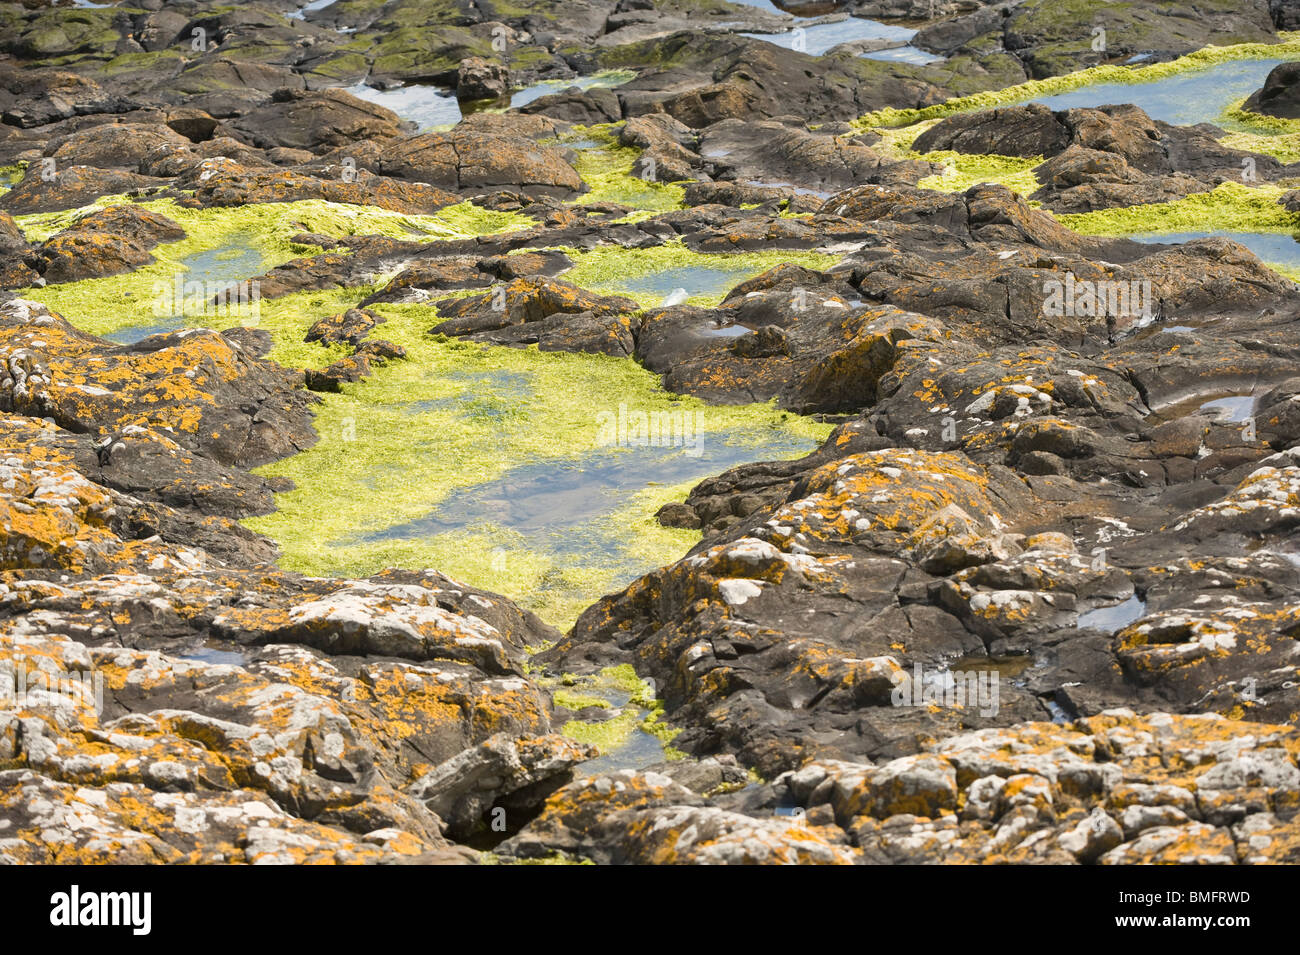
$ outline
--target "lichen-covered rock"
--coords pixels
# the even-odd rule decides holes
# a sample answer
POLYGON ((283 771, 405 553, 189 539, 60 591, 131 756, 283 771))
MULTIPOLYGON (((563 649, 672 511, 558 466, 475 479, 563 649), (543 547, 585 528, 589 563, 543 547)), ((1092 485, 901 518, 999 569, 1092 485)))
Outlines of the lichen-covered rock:
POLYGON ((313 862, 474 861, 446 844, 441 808, 458 837, 489 829, 498 808, 516 813, 516 829, 590 751, 551 733, 549 698, 522 673, 522 648, 555 637, 540 621, 504 600, 430 572, 392 572, 356 582, 301 578, 264 566, 251 568, 233 545, 218 560, 192 543, 238 537, 238 529, 155 531, 216 509, 197 493, 183 512, 142 501, 100 483, 130 442, 164 440, 156 432, 127 431, 102 451, 49 423, 19 417, 0 423, 15 449, 0 466, 0 768, 9 774, 0 812, 6 823, 0 854, 14 862, 107 861, 110 844, 139 862, 313 862), (470 793, 435 784, 437 766, 481 746, 517 756, 511 784, 480 772, 470 793))
MULTIPOLYGON (((372 205, 402 213, 432 213, 459 200, 444 189, 421 182, 405 182, 374 174, 354 163, 336 163, 311 167, 311 174, 287 169, 246 168, 230 161, 224 162, 205 160, 191 177, 194 201, 205 206, 229 207, 261 202, 288 202, 313 199, 360 205, 372 205)), ((183 175, 176 183, 182 188, 189 184, 183 175)))
POLYGON ((120 169, 101 169, 83 165, 45 166, 39 162, 29 164, 23 177, 13 188, 0 195, 0 209, 14 215, 54 212, 86 206, 103 196, 142 192, 157 192, 167 185, 167 180, 120 169))
POLYGON ((57 314, 30 300, 14 299, 0 305, 0 353, 4 360, 0 380, 0 410, 51 418, 65 429, 102 435, 132 425, 166 432, 180 444, 222 463, 249 466, 267 462, 314 443, 307 395, 296 388, 301 379, 293 372, 244 352, 237 343, 207 328, 151 337, 131 346, 115 346, 79 332, 57 314))
POLYGON ((77 131, 50 141, 43 155, 54 160, 56 166, 83 166, 101 169, 119 168, 136 172, 146 157, 153 153, 162 145, 185 145, 189 141, 166 126, 140 123, 108 123, 77 131))
POLYGON ((46 283, 58 283, 117 274, 131 270, 154 261, 149 250, 159 243, 179 240, 185 237, 184 230, 166 216, 131 206, 113 206, 80 217, 68 228, 57 233, 42 244, 39 254, 44 261, 42 276, 46 283))
POLYGON ((427 184, 451 191, 489 189, 503 186, 518 188, 528 193, 570 196, 585 191, 587 186, 559 151, 518 135, 488 133, 458 127, 447 133, 427 133, 386 143, 381 149, 378 169, 385 175, 427 184))
POLYGON ((589 316, 600 320, 606 327, 618 323, 621 317, 640 310, 635 301, 619 296, 604 296, 593 293, 565 281, 537 276, 517 279, 504 286, 484 294, 436 302, 439 312, 446 320, 431 329, 434 333, 461 336, 472 336, 520 325, 537 324, 556 316, 562 316, 566 322, 574 316, 589 316))
POLYGON ((709 126, 700 136, 700 149, 705 155, 718 157, 713 163, 716 177, 750 182, 799 183, 800 188, 827 193, 867 183, 913 183, 935 171, 929 163, 915 160, 893 161, 883 158, 872 149, 846 138, 821 135, 775 122, 754 122, 742 119, 728 119, 709 126))
POLYGON ((494 63, 481 57, 468 57, 460 61, 457 70, 456 95, 459 100, 496 100, 505 96, 509 88, 509 79, 508 70, 499 63, 494 63))
POLYGON ((1039 103, 953 115, 924 132, 913 145, 918 151, 951 150, 965 153, 1047 158, 1034 172, 1042 187, 1031 196, 1062 212, 1079 212, 1173 200, 1211 189, 1224 181, 1241 181, 1243 161, 1248 161, 1254 179, 1267 181, 1288 175, 1290 168, 1271 156, 1245 152, 1220 145, 1212 134, 1198 127, 1181 127, 1153 120, 1139 107, 1127 105, 1053 111, 1039 103))
POLYGON ((544 857, 556 852, 608 864, 854 864, 858 854, 833 826, 822 830, 775 818, 759 818, 707 805, 703 799, 658 772, 633 773, 625 771, 581 779, 550 797, 541 815, 520 834, 503 844, 501 853, 526 858, 544 857))

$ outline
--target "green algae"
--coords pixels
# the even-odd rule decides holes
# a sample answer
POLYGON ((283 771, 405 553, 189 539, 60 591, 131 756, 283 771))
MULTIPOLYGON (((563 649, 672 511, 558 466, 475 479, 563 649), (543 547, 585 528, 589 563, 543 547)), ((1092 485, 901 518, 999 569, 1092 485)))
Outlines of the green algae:
POLYGON ((179 53, 169 50, 141 51, 119 54, 101 65, 100 70, 104 75, 119 78, 134 72, 151 73, 155 76, 180 72, 187 64, 186 58, 179 53))
POLYGON ((1300 162, 1300 129, 1293 133, 1278 135, 1267 135, 1244 131, 1233 132, 1219 139, 1220 144, 1230 148, 1267 155, 1287 164, 1300 162))
MULTIPOLYGON (((630 663, 604 668, 592 677, 578 678, 567 675, 560 679, 589 686, 598 693, 601 689, 627 695, 627 699, 618 714, 605 721, 568 720, 562 729, 563 734, 579 742, 595 746, 601 755, 607 755, 627 744, 633 733, 639 730, 656 739, 662 745, 665 759, 672 761, 685 758, 686 754, 668 745, 682 730, 670 725, 664 718, 665 705, 656 696, 652 684, 638 676, 630 663)), ((559 702, 562 696, 574 702, 582 701, 584 705, 602 705, 588 701, 603 699, 593 694, 585 695, 557 689, 554 696, 556 703, 570 709, 582 708, 559 702)))
MULTIPOLYGON (((277 540, 283 550, 282 566, 309 573, 363 575, 390 566, 430 566, 507 595, 564 627, 597 596, 624 585, 626 577, 603 560, 575 560, 553 554, 515 530, 477 525, 429 538, 357 540, 357 528, 394 526, 419 517, 456 490, 486 483, 524 462, 576 461, 593 448, 599 410, 626 405, 645 411, 692 411, 710 440, 762 442, 773 431, 817 443, 831 430, 826 426, 762 405, 717 408, 663 391, 656 376, 621 358, 482 346, 426 335, 439 318, 427 305, 379 305, 375 310, 388 319, 376 334, 405 346, 410 358, 378 369, 369 380, 322 398, 315 423, 322 440, 313 449, 262 469, 293 478, 298 489, 278 496, 276 513, 247 521, 250 527, 277 540), (516 409, 501 408, 499 396, 479 395, 470 406, 410 415, 411 403, 452 399, 465 390, 455 374, 515 373, 528 377, 532 395, 516 409)), ((266 268, 316 250, 283 238, 298 231, 332 234, 461 234, 486 225, 479 209, 455 208, 436 217, 417 217, 319 202, 279 204, 224 210, 190 210, 165 200, 148 204, 187 228, 187 239, 157 248, 158 262, 126 275, 26 290, 85 330, 101 335, 143 322, 141 311, 156 281, 171 279, 188 253, 216 248, 234 237, 263 253, 266 268)), ((292 367, 323 368, 346 351, 301 340, 313 322, 346 309, 374 289, 365 287, 300 293, 260 301, 254 324, 272 333, 272 359, 292 367)), ((649 568, 675 559, 699 539, 698 532, 662 527, 652 516, 662 504, 683 498, 694 481, 636 491, 591 524, 598 531, 626 543, 625 558, 649 568)), ((702 256, 674 247, 657 251, 598 250, 586 264, 592 274, 651 272, 674 265, 725 262, 736 268, 736 280, 791 259, 815 266, 831 264, 832 257, 789 253, 702 256)))
POLYGON ((676 184, 641 179, 633 175, 643 151, 633 147, 620 146, 612 132, 614 126, 603 124, 589 127, 575 127, 569 136, 591 139, 600 145, 577 151, 574 167, 590 191, 572 200, 570 204, 609 202, 634 207, 637 211, 620 221, 636 221, 660 212, 682 209, 684 189, 676 184))
POLYGON ((942 192, 962 192, 975 185, 986 183, 1001 184, 1024 196, 1031 194, 1041 186, 1032 170, 1044 161, 1043 157, 1022 158, 985 154, 965 154, 952 151, 936 151, 909 157, 944 163, 945 173, 922 178, 918 183, 919 187, 942 192))
MULTIPOLYGON (((590 250, 563 249, 576 264, 561 276, 565 280, 602 293, 623 295, 648 308, 660 306, 665 296, 665 292, 636 290, 636 281, 690 269, 719 270, 734 274, 733 285, 784 263, 791 263, 814 269, 827 269, 839 261, 837 256, 811 251, 788 251, 708 253, 694 252, 678 240, 657 246, 639 249, 603 246, 590 250)), ((681 284, 687 291, 686 304, 710 307, 719 304, 726 292, 692 293, 685 280, 681 284)))
POLYGON ((1060 214, 1056 216, 1062 223, 1084 235, 1120 237, 1137 233, 1218 230, 1228 231, 1293 233, 1300 228, 1300 217, 1281 206, 1279 200, 1286 190, 1274 185, 1247 186, 1229 182, 1220 185, 1210 192, 1193 194, 1176 201, 1116 208, 1077 214, 1060 214))
POLYGON ((1281 135, 1300 132, 1300 119, 1277 117, 1254 112, 1244 108, 1245 97, 1228 108, 1225 112, 1225 117, 1242 128, 1272 135, 1281 135))
POLYGON ((884 126, 876 127, 870 130, 881 138, 871 147, 879 153, 895 160, 918 158, 920 154, 913 150, 913 143, 922 134, 941 122, 940 117, 903 126, 896 127, 884 126))
MULTIPOLYGON (((23 290, 19 293, 59 312, 83 330, 99 336, 147 322, 154 316, 159 285, 167 289, 188 270, 182 261, 193 254, 217 249, 254 250, 260 255, 263 272, 299 257, 320 252, 320 247, 292 242, 290 236, 304 232, 340 238, 355 235, 382 235, 416 241, 459 238, 530 227, 533 221, 515 213, 493 212, 463 202, 430 215, 403 214, 382 209, 314 200, 250 205, 232 208, 189 209, 168 198, 139 204, 172 219, 186 231, 186 238, 154 247, 154 261, 129 273, 23 290)), ((306 327, 281 314, 304 303, 299 295, 258 301, 259 321, 274 329, 285 323, 287 336, 276 336, 275 359, 289 364, 316 365, 307 357, 332 360, 329 356, 297 348, 306 327)), ((15 217, 30 240, 40 241, 65 227, 85 209, 15 217)), ((312 311, 312 321, 348 307, 357 301, 357 290, 341 290, 319 297, 322 307, 312 311)), ((203 307, 185 310, 197 319, 206 318, 203 307)))
POLYGON ((649 684, 638 675, 631 664, 620 664, 600 669, 598 676, 599 680, 629 695, 629 702, 644 708, 653 707, 656 701, 655 695, 649 684))
POLYGON ((30 242, 42 242, 88 212, 119 205, 135 205, 167 216, 187 231, 188 238, 156 248, 182 255, 213 248, 233 236, 247 239, 246 246, 272 251, 290 245, 286 237, 296 232, 313 232, 337 238, 356 235, 380 235, 411 240, 451 239, 525 229, 537 223, 520 213, 492 211, 463 201, 430 214, 401 213, 374 206, 355 205, 316 199, 194 209, 183 206, 170 198, 138 202, 119 195, 105 196, 85 206, 74 209, 15 216, 15 220, 30 242))
POLYGON ((626 707, 618 715, 603 721, 568 720, 561 729, 562 734, 580 743, 594 746, 600 755, 606 755, 626 744, 642 720, 641 711, 632 707, 626 707))
POLYGON ((854 127, 861 129, 908 126, 921 121, 950 116, 957 113, 982 110, 1066 92, 1097 83, 1140 84, 1235 60, 1287 58, 1300 56, 1300 33, 1278 33, 1283 42, 1272 44, 1254 42, 1220 46, 1211 45, 1171 61, 1141 66, 1102 65, 1062 75, 956 98, 929 107, 901 109, 889 107, 866 114, 853 122, 854 127))
MULTIPOLYGON (((691 530, 665 527, 654 518, 655 513, 666 504, 683 501, 698 481, 691 480, 674 485, 655 485, 630 496, 623 505, 598 519, 596 529, 611 533, 617 528, 625 528, 629 536, 624 551, 627 558, 648 565, 662 562, 662 554, 683 554, 700 539, 699 533, 691 530)), ((794 417, 780 413, 767 424, 768 429, 785 431, 794 417)))
MULTIPOLYGON (((655 375, 623 358, 478 345, 425 334, 440 319, 429 305, 375 305, 374 310, 388 320, 374 334, 405 346, 409 358, 376 369, 369 379, 323 396, 315 418, 320 440, 313 448, 260 469, 258 473, 288 476, 297 489, 277 496, 277 512, 246 521, 248 526, 277 540, 283 551, 281 566, 311 574, 365 575, 389 566, 432 567, 511 597, 554 624, 566 627, 594 598, 627 582, 609 561, 551 554, 520 532, 488 523, 426 537, 358 539, 358 530, 380 533, 420 518, 451 495, 498 478, 515 466, 541 462, 577 462, 593 451, 599 431, 598 414, 625 405, 650 412, 674 409, 695 412, 701 433, 729 442, 776 431, 815 443, 827 436, 831 427, 763 405, 714 407, 664 391, 655 375), (504 373, 527 379, 529 391, 513 415, 466 417, 452 400, 464 392, 466 377, 490 382, 504 373), (413 404, 435 405, 412 415, 413 404)), ((596 522, 627 543, 631 557, 649 566, 670 562, 700 538, 696 532, 655 527, 653 510, 689 485, 637 493, 596 522)), ((321 294, 313 307, 305 295, 280 310, 263 309, 261 322, 278 342, 272 358, 321 366, 332 357, 317 345, 290 345, 321 312, 340 311, 344 303, 321 294)))
MULTIPOLYGON (((1300 231, 1300 215, 1286 210, 1278 201, 1287 190, 1275 185, 1248 186, 1230 182, 1222 184, 1211 192, 1194 194, 1177 201, 1124 207, 1079 214, 1060 214, 1056 216, 1062 223, 1081 234, 1097 236, 1120 237, 1136 234, 1217 231, 1229 232, 1295 234, 1300 231)), ((1300 281, 1300 269, 1283 263, 1265 262, 1271 269, 1294 281, 1300 281)))
MULTIPOLYGON (((94 201, 80 207, 51 212, 23 214, 14 216, 14 220, 29 242, 43 242, 54 234, 72 225, 75 220, 88 213, 113 206, 133 204, 133 200, 125 194, 111 194, 99 197, 94 201)), ((134 203, 146 208, 150 208, 150 203, 134 203)))
MULTIPOLYGON (((359 531, 393 528, 421 517, 458 491, 484 484, 522 464, 578 462, 591 453, 599 430, 598 414, 625 405, 641 411, 693 412, 701 432, 725 443, 758 447, 775 435, 817 445, 831 428, 765 405, 715 407, 664 391, 655 375, 622 358, 482 346, 427 334, 440 318, 429 305, 378 305, 374 309, 387 320, 375 334, 404 346, 409 359, 376 368, 369 379, 323 396, 315 411, 319 442, 314 448, 259 470, 292 478, 296 489, 278 495, 276 512, 245 522, 280 545, 284 568, 313 574, 365 575, 390 566, 433 567, 513 599, 564 627, 598 596, 626 585, 629 561, 645 569, 672 561, 700 539, 698 532, 662 527, 652 516, 662 504, 683 498, 695 481, 651 486, 627 494, 589 524, 601 538, 620 542, 622 568, 599 553, 564 556, 520 532, 486 523, 423 537, 360 538, 359 531), (528 382, 527 400, 513 403, 487 389, 465 401, 464 375, 518 374, 528 382), (410 408, 423 402, 441 406, 413 414, 410 408)), ((427 217, 315 200, 196 210, 160 198, 139 204, 169 217, 186 231, 185 239, 155 247, 153 263, 124 275, 24 290, 88 332, 103 335, 152 322, 148 311, 159 284, 185 273, 185 258, 203 252, 218 260, 253 249, 263 271, 321 249, 289 240, 300 232, 342 237, 366 233, 430 241, 530 227, 532 219, 461 204, 427 217)), ((598 249, 574 254, 579 266, 565 277, 584 284, 694 267, 721 269, 736 282, 788 260, 825 268, 836 258, 815 253, 697 254, 675 245, 656 250, 598 249)), ((345 348, 302 341, 313 322, 344 310, 375 289, 362 287, 298 293, 259 301, 255 315, 239 320, 272 333, 270 358, 288 366, 319 369, 347 353, 345 348)), ((681 189, 629 176, 637 150, 614 147, 607 131, 595 130, 608 146, 596 149, 597 197, 617 194, 664 208, 679 206, 681 189)), ((37 242, 66 227, 85 211, 127 201, 107 196, 82 209, 19 217, 26 235, 37 242)), ((671 738, 644 699, 636 723, 660 739, 671 738)), ((709 293, 694 300, 709 305, 722 296, 709 293)), ((190 325, 213 321, 199 314, 190 325)))
POLYGON ((640 729, 659 740, 663 746, 665 758, 670 761, 674 761, 686 758, 687 754, 671 746, 671 742, 682 732, 681 728, 672 726, 664 719, 664 708, 662 702, 656 702, 655 706, 641 722, 640 729))
POLYGON ((935 118, 903 127, 878 127, 871 130, 882 138, 871 147, 882 155, 895 161, 920 160, 943 164, 945 172, 921 178, 917 184, 920 188, 944 192, 961 192, 977 184, 988 183, 1001 184, 1023 195, 1031 194, 1040 187, 1032 170, 1045 160, 1040 156, 1027 158, 985 154, 969 154, 946 150, 921 153, 912 148, 916 139, 942 120, 935 118))
POLYGON ((586 695, 568 690, 561 689, 554 692, 552 698, 555 705, 569 710, 578 711, 591 707, 606 709, 611 708, 611 704, 603 698, 595 695, 586 695))
POLYGON ((1246 110, 1242 99, 1225 111, 1221 125, 1231 130, 1229 134, 1219 139, 1220 143, 1228 147, 1269 155, 1284 163, 1300 162, 1300 120, 1269 116, 1246 110))

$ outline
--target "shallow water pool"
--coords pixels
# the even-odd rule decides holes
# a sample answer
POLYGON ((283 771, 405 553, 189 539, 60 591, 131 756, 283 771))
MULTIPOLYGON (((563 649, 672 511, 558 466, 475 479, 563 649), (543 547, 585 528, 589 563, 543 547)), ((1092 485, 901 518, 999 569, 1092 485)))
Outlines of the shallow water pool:
POLYGON ((1248 420, 1253 413, 1257 399, 1256 395, 1252 393, 1246 394, 1228 395, 1208 400, 1197 407, 1196 412, 1212 414, 1217 420, 1227 423, 1242 423, 1248 420))
POLYGON ((916 30, 856 17, 850 17, 841 21, 794 28, 786 32, 773 34, 745 33, 740 35, 766 41, 785 48, 820 56, 839 44, 866 39, 881 39, 896 40, 906 44, 915 34, 916 30))
MULTIPOLYGON (((264 261, 260 252, 255 249, 231 245, 226 246, 197 252, 180 260, 185 269, 180 275, 184 284, 201 283, 205 290, 215 292, 217 288, 243 282, 264 272, 264 261)), ((233 307, 229 313, 209 315, 202 313, 186 315, 185 311, 192 297, 187 290, 178 309, 172 301, 172 314, 157 314, 153 303, 139 303, 143 321, 139 324, 122 328, 103 336, 106 340, 119 344, 132 344, 150 336, 198 325, 213 325, 224 329, 240 324, 240 314, 233 307)))
POLYGON ((362 84, 358 84, 345 90, 363 100, 386 107, 403 119, 416 123, 421 132, 438 126, 453 125, 461 120, 462 114, 459 102, 454 94, 435 86, 427 85, 413 85, 384 90, 362 84))
POLYGON ((544 96, 554 94, 575 87, 584 90, 599 88, 614 88, 634 78, 635 74, 623 72, 612 72, 576 77, 572 79, 543 81, 512 93, 510 100, 510 108, 519 108, 544 96))
POLYGON ((614 446, 595 449, 576 461, 548 461, 514 467, 497 479, 450 495, 423 517, 360 536, 362 542, 422 539, 468 529, 481 532, 512 531, 525 536, 531 548, 616 570, 625 583, 657 566, 636 556, 625 529, 611 519, 630 498, 653 487, 699 480, 743 463, 799 457, 813 450, 818 442, 781 433, 733 435, 705 433, 684 417, 657 439, 661 446, 614 446))
POLYGON ((901 62, 916 65, 928 65, 944 61, 945 57, 930 53, 909 44, 901 46, 875 51, 871 51, 860 54, 865 58, 874 59, 892 62, 901 62))
POLYGON ((636 294, 655 295, 667 297, 680 289, 685 290, 688 297, 722 295, 743 280, 744 273, 735 269, 722 267, 686 266, 664 270, 636 278, 619 280, 610 283, 609 287, 636 294))
POLYGON ((578 777, 597 775, 624 770, 637 771, 664 762, 666 758, 664 745, 659 739, 638 727, 632 731, 626 742, 608 752, 579 764, 575 769, 575 773, 578 777))
POLYGON ((221 649, 206 644, 182 653, 175 654, 178 659, 198 662, 215 665, 246 666, 250 656, 246 652, 221 649))
POLYGON ((1230 61, 1199 70, 1143 83, 1097 83, 1064 93, 1043 97, 1034 97, 1019 101, 1043 103, 1054 110, 1091 107, 1113 104, 1135 104, 1154 119, 1177 125, 1194 125, 1200 123, 1218 123, 1224 111, 1236 101, 1242 99, 1261 87, 1270 71, 1284 61, 1279 59, 1230 61))
POLYGON ((1115 633, 1141 618, 1146 612, 1146 602, 1135 594, 1121 603, 1094 609, 1079 615, 1077 625, 1079 629, 1093 628, 1115 633))
POLYGON ((325 8, 332 5, 337 0, 310 0, 312 1, 286 15, 290 18, 304 20, 307 13, 325 8))

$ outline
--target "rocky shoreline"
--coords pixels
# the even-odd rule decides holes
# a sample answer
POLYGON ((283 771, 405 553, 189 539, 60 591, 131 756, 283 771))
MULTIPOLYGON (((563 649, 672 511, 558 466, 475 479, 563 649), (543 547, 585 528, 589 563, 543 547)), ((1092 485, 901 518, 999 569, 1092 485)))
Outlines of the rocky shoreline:
POLYGON ((1257 864, 1300 862, 1300 69, 1300 8, 1283 0, 1211 1, 1193 17, 1153 4, 580 0, 558 4, 442 0, 71 5, 0 3, 0 863, 1257 864))

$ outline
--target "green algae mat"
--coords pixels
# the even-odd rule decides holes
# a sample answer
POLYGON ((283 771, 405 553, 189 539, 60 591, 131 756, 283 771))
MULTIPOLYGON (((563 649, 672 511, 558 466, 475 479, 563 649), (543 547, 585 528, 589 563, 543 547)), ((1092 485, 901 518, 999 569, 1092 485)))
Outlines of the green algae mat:
MULTIPOLYGON (((664 503, 681 500, 697 481, 747 461, 798 457, 818 447, 831 427, 764 405, 714 407, 663 391, 657 377, 629 359, 487 346, 430 335, 440 318, 432 305, 377 305, 373 310, 387 320, 375 334, 405 347, 408 359, 376 368, 367 380, 319 397, 316 446, 258 471, 291 478, 295 489, 277 496, 277 512, 244 522, 282 547, 281 566, 313 575, 366 575, 390 566, 434 568, 479 587, 504 593, 563 629, 600 596, 680 556, 700 538, 698 532, 662 527, 653 516, 664 503), (638 436, 637 422, 663 424, 656 432, 638 436)), ((532 220, 461 204, 424 217, 314 200, 196 211, 162 200, 143 204, 172 218, 186 230, 187 238, 155 248, 155 262, 128 274, 24 291, 95 335, 160 330, 148 303, 192 267, 197 254, 241 264, 253 274, 225 276, 235 281, 321 250, 288 239, 302 231, 333 236, 376 234, 429 242, 524 229, 532 220)), ((603 292, 625 291, 644 305, 658 304, 657 283, 684 283, 696 291, 690 302, 713 305, 735 284, 786 260, 823 268, 835 259, 813 253, 698 254, 674 244, 659 249, 574 251, 575 266, 565 278, 603 292)), ((343 349, 302 341, 313 322, 348 309, 375 289, 369 286, 262 299, 248 324, 270 331, 275 343, 269 357, 291 367, 321 368, 345 354, 343 349)), ((19 218, 30 239, 45 237, 66 226, 80 210, 19 218)), ((615 170, 604 170, 607 185, 630 169, 629 151, 608 146, 615 170)), ((213 321, 201 311, 176 317, 173 328, 213 321)), ((648 184, 656 198, 668 187, 648 184)))

